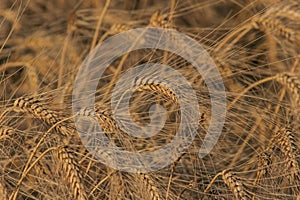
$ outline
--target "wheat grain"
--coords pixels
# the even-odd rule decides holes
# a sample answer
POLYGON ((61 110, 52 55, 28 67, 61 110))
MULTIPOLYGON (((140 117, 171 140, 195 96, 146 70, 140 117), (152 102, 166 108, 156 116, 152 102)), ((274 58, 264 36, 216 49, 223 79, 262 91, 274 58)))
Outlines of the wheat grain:
POLYGON ((125 134, 120 128, 114 119, 110 112, 97 106, 96 106, 95 110, 94 110, 90 108, 85 108, 81 109, 80 114, 80 115, 90 117, 96 117, 93 119, 97 119, 100 125, 101 129, 106 136, 110 138, 110 140, 126 148, 133 150, 133 146, 129 138, 125 137, 124 138, 125 134))
POLYGON ((292 2, 292 1, 288 4, 284 3, 271 7, 266 11, 264 15, 272 18, 277 17, 282 17, 290 19, 292 21, 299 19, 300 19, 299 10, 299 8, 297 8, 297 2, 292 2))

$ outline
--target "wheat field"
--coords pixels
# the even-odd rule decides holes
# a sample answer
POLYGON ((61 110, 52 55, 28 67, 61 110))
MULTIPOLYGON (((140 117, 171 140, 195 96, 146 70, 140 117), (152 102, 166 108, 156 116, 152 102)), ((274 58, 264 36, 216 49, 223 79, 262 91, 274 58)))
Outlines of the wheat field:
MULTIPOLYGON (((300 0, 171 0, 167 1, 151 0, 51 0, 0 0, 0 179, 0 200, 35 199, 79 200, 96 199, 116 199, 175 200, 180 199, 221 200, 300 200, 300 140, 300 0), (133 173, 115 169, 101 162, 86 148, 75 125, 72 107, 72 94, 77 74, 82 63, 88 54, 109 37, 128 30, 146 27, 164 28, 178 31, 192 38, 206 50, 214 62, 222 78, 226 92, 226 118, 221 134, 212 151, 202 159, 198 155, 211 120, 212 107, 207 84, 190 62, 171 52, 155 49, 136 50, 119 57, 106 69, 97 86, 95 96, 96 118, 102 129, 101 133, 120 148, 135 152, 153 152, 170 142, 179 128, 181 112, 178 97, 162 83, 157 83, 145 75, 140 77, 144 85, 133 92, 130 102, 130 119, 142 127, 150 123, 149 110, 153 102, 167 109, 165 123, 157 134, 149 138, 132 137, 121 129, 112 114, 111 97, 115 84, 129 70, 141 64, 158 63, 170 66, 186 78, 196 94, 200 118, 196 135, 186 152, 173 162, 159 170, 142 173, 133 173)), ((87 107, 78 114, 87 117, 93 115, 87 107)))

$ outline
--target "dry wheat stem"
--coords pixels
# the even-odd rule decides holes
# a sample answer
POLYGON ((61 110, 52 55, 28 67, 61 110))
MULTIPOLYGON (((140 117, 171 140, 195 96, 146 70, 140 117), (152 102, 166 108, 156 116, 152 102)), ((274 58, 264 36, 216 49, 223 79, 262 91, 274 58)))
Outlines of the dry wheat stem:
POLYGON ((95 185, 95 186, 91 191, 88 196, 89 198, 99 187, 99 186, 103 184, 106 180, 110 179, 111 176, 115 173, 117 172, 115 171, 112 172, 107 175, 107 176, 97 183, 97 185, 95 185))
POLYGON ((72 33, 68 33, 67 37, 65 38, 64 43, 62 49, 62 50, 59 66, 60 66, 59 68, 58 75, 57 88, 60 88, 62 86, 63 80, 63 76, 65 63, 65 59, 69 44, 70 38, 70 34, 72 33))
POLYGON ((33 163, 32 161, 32 164, 26 168, 26 172, 24 168, 24 171, 22 173, 21 178, 19 180, 15 190, 10 196, 9 200, 16 200, 18 194, 20 189, 20 187, 23 181, 32 168, 36 165, 38 161, 42 158, 48 153, 51 151, 55 150, 58 148, 56 147, 51 147, 53 148, 49 148, 42 153, 33 163))
POLYGON ((49 128, 47 131, 39 141, 36 145, 31 154, 23 170, 21 177, 18 182, 17 185, 15 192, 11 195, 10 200, 16 200, 18 192, 19 192, 20 186, 22 183, 24 179, 29 171, 28 169, 30 168, 30 164, 32 161, 38 149, 47 136, 50 134, 53 129, 55 129, 56 126, 63 122, 73 118, 74 117, 68 117, 70 118, 66 118, 58 122, 49 128))
POLYGON ((179 200, 180 200, 182 195, 186 190, 190 188, 194 188, 196 183, 194 181, 190 181, 188 185, 187 185, 181 190, 176 199, 179 200))
POLYGON ((216 52, 218 52, 226 46, 225 51, 225 52, 229 50, 238 40, 236 39, 240 39, 243 36, 248 32, 251 30, 251 26, 248 25, 250 24, 246 24, 241 27, 238 28, 232 32, 222 40, 214 50, 216 52), (234 37, 236 38, 232 41, 234 42, 228 42, 234 37), (236 34, 239 34, 237 37, 236 34))
POLYGON ((110 0, 106 0, 106 2, 100 15, 99 16, 99 17, 96 28, 93 38, 90 50, 91 51, 95 48, 97 41, 97 40, 101 26, 102 22, 106 12, 107 12, 108 8, 110 4, 110 0))
POLYGON ((4 120, 4 116, 11 111, 13 111, 13 109, 14 108, 10 107, 6 109, 1 113, 0 118, 0 122, 3 118, 4 120))
POLYGON ((220 175, 222 175, 222 172, 221 172, 217 174, 216 174, 212 180, 210 182, 206 188, 205 187, 204 193, 207 193, 213 184, 220 175))
MULTIPOLYGON (((161 15, 159 10, 151 16, 149 24, 150 27, 164 28, 169 29, 174 28, 174 25, 172 23, 172 17, 174 16, 169 16, 169 17, 168 21, 166 18, 168 17, 165 15, 161 15)), ((163 58, 162 64, 167 64, 168 54, 169 54, 168 51, 164 51, 163 58)), ((175 3, 173 2, 172 2, 173 4, 175 3)), ((170 5, 173 6, 175 5, 170 5)))
MULTIPOLYGON (((143 36, 144 34, 147 30, 146 29, 136 38, 135 39, 133 43, 132 41, 132 44, 127 51, 127 53, 123 55, 120 61, 112 78, 112 80, 117 80, 117 78, 120 74, 122 70, 122 68, 129 55, 129 52, 133 51, 132 50, 143 36)), ((110 95, 112 90, 113 84, 110 84, 107 90, 106 96, 104 96, 104 100, 105 99, 110 95)))
POLYGON ((227 107, 227 111, 228 110, 242 97, 250 90, 255 87, 266 82, 277 79, 278 77, 278 75, 276 75, 274 76, 268 77, 264 79, 258 81, 250 85, 241 92, 238 95, 227 107))
MULTIPOLYGON (((176 158, 176 161, 172 163, 170 174, 170 175, 167 188, 166 195, 165 199, 168 200, 169 196, 170 189, 174 173, 175 169, 175 168, 177 164, 186 153, 185 153, 181 155, 180 156, 177 160, 176 158)), ((201 122, 200 120, 199 124, 201 124, 201 122)), ((200 119, 201 121, 201 117, 200 119)))
POLYGON ((240 147, 235 155, 236 156, 232 159, 230 165, 229 163, 229 168, 232 168, 235 164, 236 162, 239 158, 243 151, 246 147, 246 146, 250 140, 252 138, 255 131, 259 126, 262 119, 263 118, 257 118, 256 121, 255 125, 251 128, 251 131, 250 131, 240 147))

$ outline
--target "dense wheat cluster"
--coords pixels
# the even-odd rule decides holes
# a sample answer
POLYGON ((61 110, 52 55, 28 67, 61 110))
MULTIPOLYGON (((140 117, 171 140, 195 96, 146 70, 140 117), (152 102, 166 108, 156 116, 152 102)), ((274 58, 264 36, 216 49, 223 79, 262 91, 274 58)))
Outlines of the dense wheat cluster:
POLYGON ((168 1, 150 0, 78 0, 0 0, 0 178, 0 200, 31 199, 81 199, 143 199, 147 200, 174 199, 193 199, 210 200, 214 199, 259 200, 300 200, 299 146, 300 122, 300 0, 172 0, 168 1), (185 153, 174 162, 160 170, 146 173, 132 173, 114 169, 100 162, 83 144, 74 122, 74 114, 96 118, 104 135, 119 147, 132 152, 152 152, 169 143, 178 130, 181 113, 178 98, 164 81, 155 82, 155 77, 142 76, 138 79, 144 85, 135 90, 130 100, 130 120, 141 126, 150 124, 149 110, 153 104, 159 104, 167 111, 165 123, 158 133, 148 139, 129 136, 116 122, 111 107, 111 95, 116 83, 128 70, 145 63, 158 63, 170 66, 186 78, 195 92, 198 101, 200 118, 195 139, 185 153), (174 29, 196 40, 209 54, 215 63, 222 77, 226 89, 227 111, 225 122, 220 138, 211 152, 203 158, 199 158, 198 154, 211 120, 211 102, 208 88, 203 78, 192 65, 183 58, 168 51, 152 49, 134 50, 116 59, 105 71, 99 81, 95 97, 95 116, 89 107, 77 113, 72 112, 72 92, 77 73, 85 57, 99 44, 111 36, 132 28, 151 27, 174 29))

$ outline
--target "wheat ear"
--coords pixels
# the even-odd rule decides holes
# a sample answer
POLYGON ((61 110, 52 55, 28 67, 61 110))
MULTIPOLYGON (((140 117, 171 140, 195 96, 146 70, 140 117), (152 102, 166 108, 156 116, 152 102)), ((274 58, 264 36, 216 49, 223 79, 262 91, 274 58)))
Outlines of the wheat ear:
POLYGON ((245 191, 244 188, 243 184, 236 176, 231 170, 223 170, 222 172, 222 176, 224 183, 228 186, 235 196, 236 199, 239 200, 246 200, 248 199, 245 191))
POLYGON ((105 133, 113 133, 111 132, 117 133, 120 131, 117 124, 116 123, 110 113, 106 110, 104 110, 96 106, 94 111, 92 108, 84 108, 79 111, 79 115, 82 116, 94 118, 95 119, 96 117, 99 123, 100 123, 101 127, 105 133))
POLYGON ((217 179, 220 176, 222 176, 222 178, 225 184, 227 185, 234 195, 236 200, 247 200, 247 194, 244 188, 243 184, 233 172, 229 169, 226 169, 221 172, 215 175, 204 191, 204 193, 207 193, 213 184, 217 179))
POLYGON ((76 161, 73 156, 72 152, 70 152, 66 146, 63 147, 59 147, 58 150, 58 157, 62 165, 63 171, 65 174, 65 176, 69 183, 71 187, 69 188, 73 191, 72 192, 74 198, 80 200, 86 200, 87 196, 82 181, 81 183, 82 177, 80 173, 80 170, 76 161))
POLYGON ((126 31, 130 30, 130 27, 126 26, 128 25, 122 24, 113 24, 109 30, 109 32, 108 30, 109 34, 116 34, 126 31))
POLYGON ((270 168, 271 164, 272 166, 272 161, 270 157, 270 154, 266 151, 262 153, 258 156, 258 169, 256 178, 254 184, 256 185, 258 183, 262 176, 265 176, 263 175, 269 174, 270 168))
MULTIPOLYGON (((13 109, 15 112, 19 112, 28 113, 39 119, 40 119, 45 122, 49 125, 51 126, 61 121, 61 118, 59 117, 57 112, 50 109, 46 107, 47 106, 39 101, 39 100, 32 97, 21 97, 17 99, 16 99, 14 103, 13 109)), ((57 131, 64 135, 68 135, 68 131, 66 125, 65 127, 64 123, 59 123, 55 128, 57 131)))
POLYGON ((157 81, 160 79, 154 76, 152 77, 142 77, 134 79, 133 83, 133 87, 137 87, 138 85, 137 91, 149 90, 151 91, 158 92, 165 95, 170 98, 170 99, 176 103, 178 102, 178 99, 173 91, 168 88, 168 84, 163 82, 157 81))
POLYGON ((264 16, 260 17, 257 17, 253 19, 253 27, 267 33, 271 33, 277 35, 286 39, 291 42, 294 42, 296 39, 296 35, 295 31, 285 26, 278 20, 274 18, 271 18, 264 16))
POLYGON ((110 198, 112 199, 116 199, 118 200, 124 198, 125 191, 124 190, 124 183, 122 178, 122 173, 120 172, 112 173, 113 171, 115 170, 108 170, 110 171, 108 172, 113 174, 111 175, 110 182, 110 198))
POLYGON ((151 177, 145 174, 141 174, 140 177, 141 175, 142 183, 143 183, 146 190, 149 194, 151 199, 149 200, 160 200, 162 199, 161 196, 159 189, 156 187, 151 177))
POLYGON ((15 134, 15 129, 14 129, 10 127, 4 126, 0 128, 0 140, 13 134, 14 132, 15 134))
POLYGON ((270 152, 274 150, 274 148, 279 147, 285 158, 286 168, 292 172, 292 178, 294 175, 299 176, 299 167, 296 154, 295 154, 297 147, 295 140, 294 134, 293 133, 290 129, 286 128, 281 128, 272 138, 266 150, 270 152))
POLYGON ((282 73, 277 76, 276 81, 277 81, 281 84, 287 87, 290 91, 295 97, 295 102, 298 104, 296 105, 300 105, 300 82, 299 78, 295 75, 290 73, 282 73))

